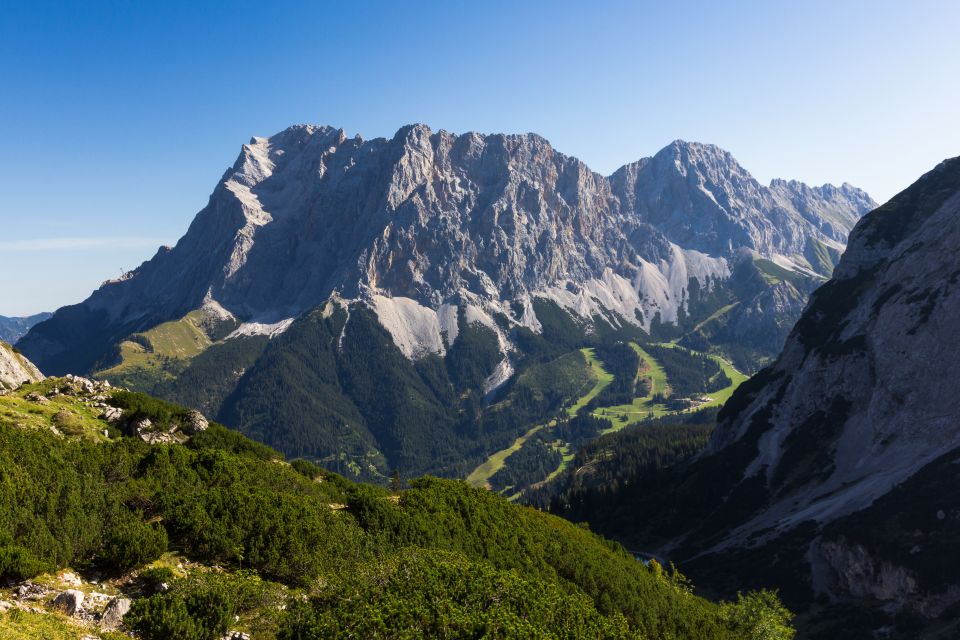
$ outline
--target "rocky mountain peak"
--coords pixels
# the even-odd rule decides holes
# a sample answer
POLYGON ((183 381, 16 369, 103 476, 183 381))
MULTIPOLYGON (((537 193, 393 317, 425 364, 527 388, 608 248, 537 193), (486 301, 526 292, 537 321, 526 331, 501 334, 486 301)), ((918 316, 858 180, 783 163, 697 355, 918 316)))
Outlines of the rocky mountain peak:
MULTIPOLYGON (((364 140, 329 126, 296 125, 267 138, 254 137, 227 172, 182 239, 169 251, 162 251, 123 280, 107 283, 73 313, 92 314, 111 340, 190 313, 211 298, 241 321, 272 325, 320 305, 334 295, 346 300, 404 299, 433 328, 441 305, 467 303, 536 328, 538 323, 532 312, 513 317, 510 304, 543 296, 582 316, 613 311, 626 321, 648 327, 655 316, 672 323, 685 304, 691 277, 707 288, 727 278, 742 248, 773 258, 786 267, 828 274, 843 243, 820 229, 829 223, 841 238, 845 228, 837 221, 824 222, 801 200, 776 199, 724 151, 714 146, 677 141, 651 158, 626 166, 607 179, 577 159, 555 151, 546 139, 534 134, 455 134, 414 123, 401 128, 391 139, 364 140), (829 244, 815 266, 808 256, 822 243, 829 244)), ((45 366, 54 352, 71 353, 49 325, 25 339, 24 347, 45 366)), ((844 199, 835 206, 854 217, 863 212, 844 199)), ((426 342, 443 345, 436 335, 426 342)))

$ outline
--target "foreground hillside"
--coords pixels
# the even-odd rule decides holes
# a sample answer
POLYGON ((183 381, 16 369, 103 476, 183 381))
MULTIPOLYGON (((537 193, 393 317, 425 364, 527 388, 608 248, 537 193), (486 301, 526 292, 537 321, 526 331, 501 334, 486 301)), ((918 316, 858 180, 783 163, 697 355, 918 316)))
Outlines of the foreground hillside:
POLYGON ((573 524, 457 482, 426 478, 394 491, 353 483, 303 461, 285 462, 278 453, 177 406, 80 378, 50 378, 0 395, 0 576, 10 586, 0 590, 0 638, 77 638, 88 633, 111 639, 118 630, 143 638, 218 639, 228 631, 259 638, 402 637, 789 638, 788 615, 770 594, 743 596, 734 604, 715 604, 693 595, 682 576, 639 562, 619 547, 573 524))

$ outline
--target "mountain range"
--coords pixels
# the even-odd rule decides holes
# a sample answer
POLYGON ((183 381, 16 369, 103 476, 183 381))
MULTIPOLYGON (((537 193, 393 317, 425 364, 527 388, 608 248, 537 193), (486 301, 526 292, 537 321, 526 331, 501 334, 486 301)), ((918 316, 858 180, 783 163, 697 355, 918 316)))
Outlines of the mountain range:
POLYGON ((292 454, 330 461, 345 456, 365 469, 456 474, 516 436, 524 419, 495 417, 486 408, 509 392, 524 368, 610 332, 676 339, 681 345, 722 354, 743 370, 754 371, 775 356, 811 292, 829 276, 842 253, 849 230, 876 203, 850 185, 813 187, 783 179, 762 186, 728 153, 714 146, 680 141, 605 178, 536 135, 456 135, 415 124, 400 129, 392 139, 362 140, 330 127, 297 126, 245 145, 181 240, 118 280, 107 282, 81 304, 62 308, 19 340, 18 347, 47 374, 90 373, 205 409, 226 423, 292 454))
POLYGON ((21 337, 27 333, 32 326, 51 317, 52 313, 46 312, 42 312, 34 315, 21 317, 12 317, 0 316, 0 340, 12 344, 17 342, 21 337))

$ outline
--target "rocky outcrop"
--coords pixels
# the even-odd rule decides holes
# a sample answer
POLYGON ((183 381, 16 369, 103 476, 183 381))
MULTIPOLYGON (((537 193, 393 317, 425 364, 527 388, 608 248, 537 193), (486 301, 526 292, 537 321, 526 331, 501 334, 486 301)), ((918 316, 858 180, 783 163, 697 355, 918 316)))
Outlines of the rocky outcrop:
POLYGON ((109 601, 102 614, 100 620, 100 625, 102 629, 110 631, 118 628, 122 623, 123 618, 130 609, 132 603, 129 598, 121 597, 115 597, 109 601))
POLYGON ((209 426, 209 422, 203 414, 195 410, 191 410, 187 412, 182 429, 187 435, 195 435, 206 430, 209 426))
POLYGON ((251 139, 176 247, 161 249, 154 258, 119 280, 107 282, 82 304, 62 309, 21 339, 22 350, 52 372, 91 370, 124 337, 213 303, 244 323, 237 331, 282 330, 285 321, 331 299, 362 301, 373 309, 409 358, 446 349, 441 333, 450 307, 466 306, 536 330, 540 326, 530 304, 533 297, 545 297, 586 318, 612 310, 624 321, 649 327, 655 318, 672 323, 686 304, 692 279, 705 291, 729 278, 734 260, 744 248, 806 274, 828 273, 852 222, 873 205, 865 193, 846 187, 807 188, 795 182, 762 186, 726 153, 716 147, 677 141, 653 157, 627 166, 608 178, 595 173, 577 159, 557 152, 539 135, 457 135, 416 124, 400 129, 392 139, 362 140, 330 127, 294 126, 272 137, 251 139))
POLYGON ((74 589, 69 589, 58 594, 54 599, 51 606, 68 616, 75 616, 80 610, 84 601, 84 592, 74 589))
POLYGON ((38 382, 44 379, 43 373, 26 358, 7 343, 0 342, 0 390, 7 389, 15 389, 26 383, 38 382))
POLYGON ((812 562, 822 562, 827 571, 828 582, 816 585, 821 592, 838 594, 860 598, 866 597, 893 604, 899 608, 916 598, 919 590, 916 578, 907 570, 892 563, 875 559, 864 546, 841 541, 817 541, 811 546, 812 562))

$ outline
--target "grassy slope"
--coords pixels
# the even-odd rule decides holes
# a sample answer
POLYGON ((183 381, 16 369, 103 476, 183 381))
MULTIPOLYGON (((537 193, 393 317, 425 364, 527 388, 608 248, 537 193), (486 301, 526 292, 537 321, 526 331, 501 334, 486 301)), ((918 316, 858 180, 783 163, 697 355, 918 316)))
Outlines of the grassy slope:
POLYGON ((647 395, 639 398, 635 398, 632 403, 607 407, 601 407, 594 411, 593 415, 614 420, 614 426, 611 431, 617 430, 638 420, 646 418, 652 413, 655 418, 670 412, 665 405, 653 403, 653 396, 659 393, 669 397, 670 391, 666 375, 659 363, 636 343, 631 341, 630 345, 640 357, 641 365, 637 374, 638 379, 646 377, 649 381, 649 391, 647 395), (628 422, 620 422, 617 418, 623 414, 629 417, 628 422))
POLYGON ((149 342, 151 349, 136 340, 126 340, 120 344, 120 362, 114 366, 96 373, 98 378, 114 380, 122 383, 129 379, 145 378, 159 380, 171 379, 174 375, 168 370, 170 361, 179 361, 184 364, 210 347, 214 343, 200 325, 205 317, 203 311, 197 309, 180 319, 163 323, 138 335, 139 340, 149 342))
POLYGON ((0 640, 78 640, 83 636, 90 636, 84 630, 71 624, 66 617, 60 614, 12 610, 0 615, 0 640))
POLYGON ((756 258, 754 262, 763 278, 770 284, 777 284, 780 282, 788 282, 795 285, 801 285, 806 277, 802 274, 785 268, 766 258, 756 258))
POLYGON ((589 365, 595 379, 595 381, 591 389, 577 399, 575 403, 567 410, 569 416, 572 417, 576 415, 578 411, 594 398, 613 381, 614 376, 606 371, 601 361, 596 357, 594 349, 590 348, 584 348, 580 350, 589 365))
POLYGON ((466 482, 475 487, 489 488, 489 480, 492 476, 503 468, 508 457, 520 449, 527 440, 543 428, 548 424, 540 424, 531 428, 525 433, 517 438, 511 446, 492 454, 466 477, 466 482))
POLYGON ((724 306, 719 309, 693 327, 692 329, 682 336, 671 342, 677 343, 678 342, 688 335, 694 334, 702 329, 712 322, 722 317, 738 306, 740 303, 739 301, 724 306))
MULTIPOLYGON (((554 420, 534 426, 514 441, 511 446, 493 453, 466 477, 466 481, 474 487, 489 487, 489 478, 504 467, 508 457, 520 449, 527 440, 542 429, 552 427, 554 420)), ((570 416, 574 416, 578 410, 584 406, 612 382, 613 376, 604 369, 602 364, 596 357, 593 349, 585 348, 579 351, 582 356, 580 367, 586 366, 587 374, 583 388, 587 389, 567 411, 570 416)), ((537 370, 521 374, 518 384, 539 383, 537 370)), ((560 357, 553 362, 570 361, 576 352, 560 357)))
MULTIPOLYGON (((630 404, 598 408, 592 415, 615 420, 614 425, 610 432, 651 416, 658 417, 721 405, 726 402, 738 386, 748 378, 722 357, 704 353, 718 364, 731 381, 730 385, 709 395, 711 401, 680 412, 671 410, 663 405, 653 403, 653 396, 658 392, 669 396, 669 383, 661 366, 635 342, 630 344, 641 357, 646 369, 642 366, 638 376, 643 375, 644 370, 650 372, 646 375, 650 380, 650 392, 642 398, 637 398, 630 404), (629 419, 623 423, 616 419, 625 414, 629 419)), ((672 348, 679 348, 673 343, 663 343, 658 346, 672 348)))
POLYGON ((77 397, 66 395, 53 396, 47 405, 28 400, 26 396, 31 393, 45 394, 65 383, 62 379, 50 378, 40 383, 24 385, 16 391, 0 397, 0 422, 13 425, 21 428, 47 430, 53 427, 72 436, 79 436, 96 441, 102 441, 106 439, 102 432, 110 426, 98 418, 103 410, 80 401, 77 397))
MULTIPOLYGON (((666 374, 661 365, 637 343, 631 341, 630 345, 640 357, 641 363, 637 373, 637 379, 645 377, 649 380, 649 390, 646 396, 636 399, 630 404, 598 408, 592 415, 612 420, 612 426, 601 434, 613 433, 651 416, 656 417, 693 411, 721 405, 727 401, 737 387, 748 377, 736 369, 726 360, 718 356, 705 354, 715 360, 731 381, 730 385, 709 395, 711 400, 692 409, 676 411, 653 401, 653 396, 659 393, 669 397, 670 389, 666 374), (620 421, 619 416, 628 416, 628 421, 620 421)), ((489 479, 506 465, 510 456, 517 451, 535 434, 554 425, 554 420, 546 423, 536 425, 514 441, 511 446, 493 453, 467 476, 466 481, 473 486, 489 488, 489 479)), ((613 376, 605 370, 602 362, 596 356, 593 349, 586 348, 580 350, 589 366, 593 380, 590 389, 576 400, 567 410, 569 416, 573 416, 613 381, 613 376)), ((545 479, 535 484, 536 488, 560 476, 576 454, 567 443, 557 442, 563 454, 563 460, 545 479)), ((674 343, 665 343, 660 346, 678 348, 674 343)), ((511 499, 519 498, 521 491, 510 495, 511 499)))
POLYGON ((716 355, 708 356, 716 361, 723 371, 732 382, 725 388, 710 394, 712 401, 697 408, 704 408, 723 405, 728 400, 739 385, 746 381, 749 377, 736 369, 730 362, 716 355))

